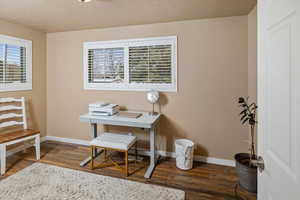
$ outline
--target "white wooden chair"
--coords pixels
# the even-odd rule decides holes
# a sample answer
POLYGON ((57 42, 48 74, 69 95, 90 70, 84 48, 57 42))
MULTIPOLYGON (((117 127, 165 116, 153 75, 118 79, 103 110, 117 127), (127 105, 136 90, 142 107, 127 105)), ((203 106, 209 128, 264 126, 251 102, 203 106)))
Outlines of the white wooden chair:
POLYGON ((27 124, 26 112, 25 105, 25 98, 23 97, 19 99, 15 98, 0 98, 0 154, 1 160, 0 164, 1 166, 1 170, 0 174, 4 176, 6 169, 6 148, 7 146, 28 140, 35 139, 36 159, 39 160, 40 158, 40 132, 36 130, 28 129, 27 124), (13 127, 15 126, 23 126, 23 130, 20 130, 12 132, 1 134, 1 129, 6 129, 9 127, 13 127), (15 105, 20 104, 22 105, 15 105))

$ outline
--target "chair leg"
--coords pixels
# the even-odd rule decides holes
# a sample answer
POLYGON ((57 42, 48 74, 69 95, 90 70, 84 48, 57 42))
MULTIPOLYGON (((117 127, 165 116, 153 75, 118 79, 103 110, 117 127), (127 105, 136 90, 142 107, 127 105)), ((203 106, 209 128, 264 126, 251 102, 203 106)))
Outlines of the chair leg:
POLYGON ((1 164, 1 170, 0 174, 3 175, 5 174, 6 168, 6 146, 5 144, 1 144, 0 147, 0 152, 1 156, 0 154, 1 161, 0 166, 1 164))
POLYGON ((36 160, 40 160, 40 135, 37 135, 35 138, 35 144, 36 156, 36 160))
POLYGON ((125 154, 125 173, 127 177, 128 175, 128 151, 126 151, 125 154))
POLYGON ((95 147, 94 146, 90 146, 90 155, 91 159, 90 164, 90 169, 92 169, 93 171, 94 167, 94 149, 95 147))
POLYGON ((138 159, 138 155, 137 142, 135 144, 135 164, 136 164, 138 159))
POLYGON ((24 154, 27 153, 27 148, 26 147, 28 143, 26 141, 24 142, 23 143, 23 144, 25 148, 24 147, 23 152, 24 154))

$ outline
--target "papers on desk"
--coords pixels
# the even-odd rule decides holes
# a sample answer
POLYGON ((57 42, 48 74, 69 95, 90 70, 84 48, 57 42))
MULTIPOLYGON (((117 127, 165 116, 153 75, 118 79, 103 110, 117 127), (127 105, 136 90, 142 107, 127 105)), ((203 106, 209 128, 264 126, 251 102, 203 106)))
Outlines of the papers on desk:
POLYGON ((110 116, 115 114, 119 112, 120 109, 118 105, 116 104, 112 104, 101 102, 97 102, 89 104, 89 114, 97 116, 110 116))
POLYGON ((99 108, 109 105, 109 103, 103 102, 95 102, 90 104, 89 105, 89 109, 90 107, 93 108, 99 108))
POLYGON ((140 113, 130 112, 124 111, 120 111, 122 112, 117 113, 117 117, 118 116, 126 118, 134 118, 132 119, 136 118, 135 119, 140 117, 141 116, 143 115, 140 113))

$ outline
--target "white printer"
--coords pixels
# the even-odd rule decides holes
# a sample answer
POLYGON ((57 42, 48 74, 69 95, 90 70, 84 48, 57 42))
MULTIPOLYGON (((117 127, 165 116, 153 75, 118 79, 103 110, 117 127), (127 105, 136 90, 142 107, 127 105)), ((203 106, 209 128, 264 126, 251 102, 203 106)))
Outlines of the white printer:
POLYGON ((89 113, 90 115, 103 116, 110 116, 118 113, 120 109, 118 105, 117 104, 113 104, 101 102, 97 102, 89 104, 89 113))

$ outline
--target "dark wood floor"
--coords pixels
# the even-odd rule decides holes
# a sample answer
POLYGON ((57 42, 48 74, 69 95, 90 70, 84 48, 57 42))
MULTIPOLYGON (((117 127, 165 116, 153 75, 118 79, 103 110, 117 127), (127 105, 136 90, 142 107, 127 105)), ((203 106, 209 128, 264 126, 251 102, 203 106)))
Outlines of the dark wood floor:
MULTIPOLYGON (((196 162, 194 164, 194 169, 187 171, 183 171, 176 168, 174 159, 163 158, 159 163, 151 179, 147 181, 143 177, 148 160, 146 160, 135 165, 132 163, 129 170, 136 171, 126 179, 142 182, 149 184, 153 184, 180 189, 186 191, 186 200, 236 200, 234 193, 234 187, 237 180, 236 174, 234 168, 196 162)), ((114 168, 97 169, 92 171, 88 167, 80 168, 79 164, 88 154, 88 150, 86 147, 61 143, 55 142, 44 142, 41 146, 42 157, 39 162, 80 170, 113 177, 125 178, 119 171, 114 168)), ((8 170, 5 176, 0 177, 0 180, 15 173, 32 164, 35 162, 33 148, 29 148, 26 153, 22 152, 9 157, 7 161, 7 166, 8 170)), ((256 196, 238 189, 239 199, 252 200, 256 200, 256 196)))

